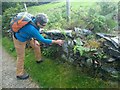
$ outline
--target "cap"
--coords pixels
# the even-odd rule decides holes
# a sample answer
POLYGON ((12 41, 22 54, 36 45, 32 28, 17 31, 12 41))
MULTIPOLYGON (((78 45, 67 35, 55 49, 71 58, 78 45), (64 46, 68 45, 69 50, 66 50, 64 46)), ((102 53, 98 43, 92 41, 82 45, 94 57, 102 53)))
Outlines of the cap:
POLYGON ((42 26, 43 24, 48 22, 48 18, 47 15, 43 13, 40 13, 36 15, 35 20, 35 21, 40 23, 42 26))

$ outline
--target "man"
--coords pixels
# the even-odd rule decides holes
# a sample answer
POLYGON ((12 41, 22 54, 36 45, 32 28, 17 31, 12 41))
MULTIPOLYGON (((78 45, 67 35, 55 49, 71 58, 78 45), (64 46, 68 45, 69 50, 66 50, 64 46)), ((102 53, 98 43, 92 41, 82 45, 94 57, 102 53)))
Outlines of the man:
POLYGON ((42 13, 37 15, 36 16, 33 20, 33 21, 37 27, 36 28, 33 24, 29 23, 19 30, 19 32, 14 33, 13 38, 14 44, 16 49, 17 55, 17 62, 16 77, 19 79, 26 79, 30 76, 26 73, 25 74, 24 68, 24 64, 25 50, 26 42, 30 40, 30 44, 34 50, 36 59, 36 63, 41 63, 43 61, 41 55, 40 45, 38 41, 36 40, 38 40, 44 43, 51 44, 51 43, 60 45, 60 47, 63 43, 63 40, 56 40, 46 39, 39 33, 39 29, 44 27, 44 25, 45 27, 48 21, 46 14, 42 14, 42 13))

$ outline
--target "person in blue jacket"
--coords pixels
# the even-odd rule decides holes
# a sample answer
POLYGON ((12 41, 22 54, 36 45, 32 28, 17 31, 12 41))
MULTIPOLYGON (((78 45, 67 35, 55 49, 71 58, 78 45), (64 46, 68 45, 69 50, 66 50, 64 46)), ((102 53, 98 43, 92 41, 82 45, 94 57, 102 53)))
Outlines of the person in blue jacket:
POLYGON ((32 21, 36 24, 37 28, 32 24, 30 23, 26 25, 22 28, 19 31, 19 32, 14 33, 13 37, 14 45, 16 50, 17 56, 17 62, 16 77, 19 79, 23 79, 21 80, 29 78, 29 75, 25 72, 24 68, 24 64, 25 50, 26 44, 29 40, 30 42, 31 47, 34 49, 36 59, 36 63, 41 63, 43 61, 41 55, 40 45, 38 41, 48 44, 57 44, 61 46, 64 42, 63 40, 56 40, 46 39, 40 34, 39 29, 43 28, 44 27, 45 27, 48 22, 48 19, 46 14, 40 13, 37 15, 36 15, 35 19, 32 21))

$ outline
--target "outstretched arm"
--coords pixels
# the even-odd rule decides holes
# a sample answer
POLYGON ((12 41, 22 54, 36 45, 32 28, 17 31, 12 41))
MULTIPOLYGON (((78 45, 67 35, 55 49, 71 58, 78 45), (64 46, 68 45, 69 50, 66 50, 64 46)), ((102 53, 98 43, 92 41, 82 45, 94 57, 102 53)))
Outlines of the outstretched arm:
POLYGON ((33 34, 32 32, 33 37, 40 41, 44 43, 51 44, 51 43, 60 45, 60 46, 65 42, 62 40, 56 40, 46 39, 40 34, 38 30, 32 30, 33 34))

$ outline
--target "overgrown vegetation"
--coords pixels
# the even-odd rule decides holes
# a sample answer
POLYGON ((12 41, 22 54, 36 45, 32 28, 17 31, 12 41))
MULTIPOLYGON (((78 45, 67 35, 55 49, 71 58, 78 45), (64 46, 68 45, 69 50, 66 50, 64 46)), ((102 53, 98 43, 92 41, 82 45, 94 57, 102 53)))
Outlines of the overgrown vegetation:
POLYGON ((2 16, 0 14, 0 40, 2 36, 2 16))
MULTIPOLYGON (((108 32, 113 31, 114 27, 118 26, 117 25, 117 18, 116 20, 117 12, 117 3, 111 3, 103 2, 97 3, 93 2, 89 3, 83 2, 80 3, 76 2, 72 2, 71 5, 71 19, 70 23, 66 22, 67 15, 66 17, 66 9, 65 2, 53 2, 55 3, 44 4, 44 5, 28 7, 28 12, 35 15, 38 13, 42 12, 47 14, 49 18, 49 22, 45 28, 46 30, 53 29, 60 29, 58 30, 70 29, 74 30, 76 26, 77 27, 82 29, 86 29, 90 30, 94 33, 99 32, 108 32)), ((26 58, 25 65, 26 69, 30 74, 33 79, 38 82, 39 85, 45 87, 56 87, 56 88, 60 87, 77 88, 77 87, 81 88, 85 88, 90 87, 90 88, 113 87, 118 87, 113 85, 114 86, 109 85, 109 83, 101 81, 102 80, 90 78, 86 75, 81 73, 82 72, 78 70, 78 67, 74 67, 68 63, 66 61, 65 63, 60 60, 54 60, 54 58, 58 57, 60 47, 54 48, 57 45, 53 45, 53 47, 42 48, 42 52, 44 56, 51 58, 51 56, 53 60, 46 59, 46 61, 39 65, 37 65, 34 61, 35 58, 33 53, 31 49, 27 49, 25 60, 26 58)), ((91 52, 97 51, 99 46, 99 43, 94 40, 94 37, 90 36, 92 40, 88 40, 88 38, 84 41, 86 41, 84 47, 81 43, 82 39, 78 39, 78 43, 73 49, 76 54, 78 50, 81 57, 87 56, 89 59, 93 59, 94 57, 90 54, 94 54, 91 52)), ((23 7, 20 3, 16 3, 16 8, 12 7, 5 10, 4 9, 3 15, 3 19, 2 17, 3 23, 2 28, 3 36, 7 36, 6 31, 10 28, 9 24, 12 17, 14 15, 19 12, 23 11, 23 7), (10 13, 13 12, 15 13, 10 13)), ((8 40, 9 39, 5 37, 4 39, 3 37, 3 45, 12 55, 16 57, 16 55, 13 47, 14 47, 13 43, 8 40)), ((106 55, 103 55, 101 51, 100 53, 96 54, 99 56, 97 58, 101 59, 106 55)))
MULTIPOLYGON (((55 2, 54 3, 46 4, 38 6, 33 6, 28 8, 28 12, 34 15, 41 12, 47 14, 49 18, 49 22, 47 26, 46 25, 46 29, 74 29, 74 27, 78 27, 83 29, 85 28, 93 31, 94 32, 107 32, 112 31, 115 26, 117 26, 117 19, 116 21, 117 15, 117 3, 113 3, 101 2, 97 3, 93 2, 89 2, 91 3, 89 4, 85 2, 78 2, 80 3, 75 2, 71 2, 71 21, 68 23, 67 24, 66 17, 67 19, 66 13, 66 9, 65 2, 58 2, 60 3, 55 2), (88 8, 85 8, 86 7, 88 8)), ((2 21, 3 19, 3 27, 2 25, 3 31, 9 30, 8 29, 10 28, 9 24, 12 17, 17 13, 22 11, 26 11, 23 8, 23 3, 13 3, 11 4, 17 8, 12 7, 7 9, 4 9, 3 16, 2 21), (12 12, 14 13, 11 13, 12 12)), ((6 4, 4 1, 3 5, 6 4)), ((4 36, 4 32, 3 33, 4 36)))
MULTIPOLYGON (((114 87, 114 88, 118 86, 116 85, 112 85, 108 82, 103 82, 102 80, 95 78, 88 77, 87 75, 82 73, 78 67, 75 67, 70 64, 66 62, 65 63, 61 63, 61 60, 56 61, 55 59, 51 60, 46 58, 46 59, 43 63, 39 64, 36 64, 34 55, 33 50, 29 48, 29 50, 27 47, 26 51, 25 62, 25 68, 35 82, 37 82, 40 87, 47 88, 108 88, 106 87, 110 88, 114 87)), ((10 54, 16 58, 16 53, 14 49, 13 51, 14 45, 13 47, 13 42, 9 41, 9 39, 5 37, 1 40, 5 41, 1 44, 4 46, 4 47, 9 53, 10 54)))

